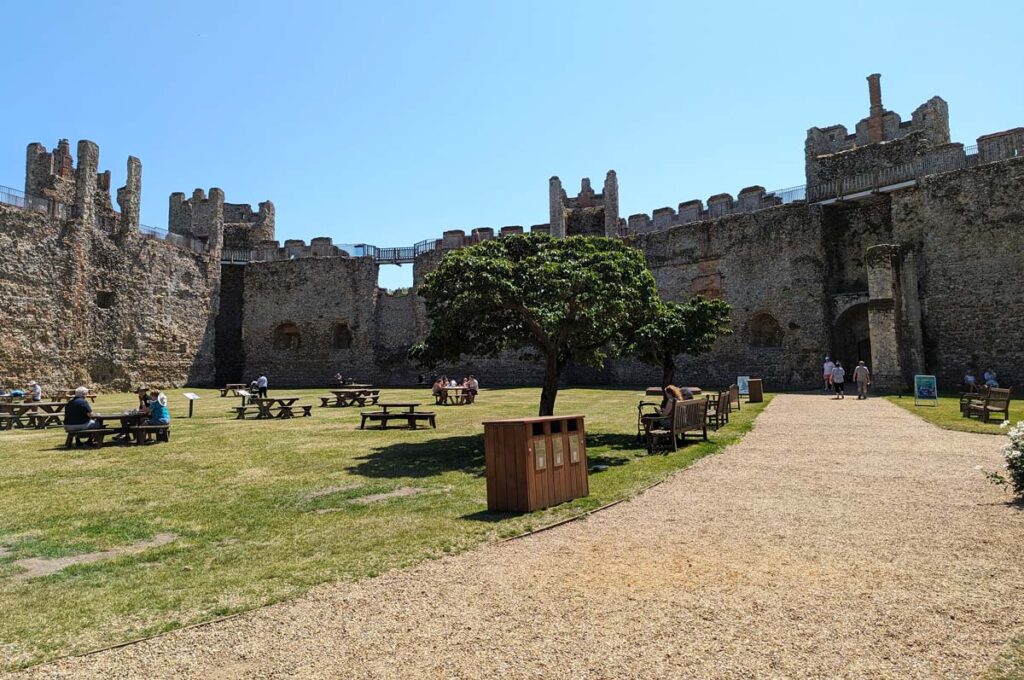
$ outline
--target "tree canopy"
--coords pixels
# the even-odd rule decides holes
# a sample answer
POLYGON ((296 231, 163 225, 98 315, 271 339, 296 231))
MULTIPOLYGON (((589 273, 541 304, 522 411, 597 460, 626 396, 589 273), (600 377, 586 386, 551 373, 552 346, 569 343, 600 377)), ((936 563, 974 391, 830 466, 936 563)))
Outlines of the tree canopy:
POLYGON ((696 356, 710 351, 718 338, 732 333, 730 319, 731 306, 724 301, 696 296, 685 303, 658 302, 656 312, 644 325, 637 329, 631 340, 629 350, 643 362, 662 368, 662 388, 674 382, 675 356, 681 354, 696 356))
POLYGON ((494 356, 506 350, 521 350, 544 361, 545 371, 539 415, 552 415, 562 370, 571 361, 601 368, 608 353, 622 351, 635 329, 642 327, 656 314, 659 303, 655 282, 642 253, 619 239, 575 236, 555 239, 543 234, 508 235, 447 253, 418 291, 426 301, 431 327, 425 342, 410 349, 410 355, 422 365, 432 365, 465 355, 494 356))

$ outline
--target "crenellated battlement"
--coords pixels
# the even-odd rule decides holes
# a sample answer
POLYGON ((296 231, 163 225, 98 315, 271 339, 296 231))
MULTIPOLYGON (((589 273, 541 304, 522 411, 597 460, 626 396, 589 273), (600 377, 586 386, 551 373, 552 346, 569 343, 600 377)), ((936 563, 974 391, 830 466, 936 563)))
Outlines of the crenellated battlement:
POLYGON ((665 207, 654 210, 651 215, 642 213, 629 216, 627 220, 627 234, 640 234, 658 231, 680 225, 718 218, 726 215, 752 212, 784 204, 804 200, 804 195, 801 188, 768 192, 762 186, 756 185, 741 190, 735 200, 730 193, 717 194, 708 198, 706 206, 702 200, 695 199, 679 203, 677 208, 665 207))
POLYGON ((909 121, 903 121, 898 113, 884 109, 881 94, 880 74, 868 75, 870 108, 869 115, 858 122, 852 134, 844 125, 834 125, 823 128, 812 127, 808 130, 805 145, 806 180, 808 185, 834 180, 839 172, 849 172, 854 165, 858 171, 898 164, 929 149, 950 143, 948 104, 939 96, 932 97, 913 112, 909 121), (875 151, 850 154, 870 146, 887 143, 886 154, 875 151), (849 154, 837 163, 827 157, 845 152, 849 154))

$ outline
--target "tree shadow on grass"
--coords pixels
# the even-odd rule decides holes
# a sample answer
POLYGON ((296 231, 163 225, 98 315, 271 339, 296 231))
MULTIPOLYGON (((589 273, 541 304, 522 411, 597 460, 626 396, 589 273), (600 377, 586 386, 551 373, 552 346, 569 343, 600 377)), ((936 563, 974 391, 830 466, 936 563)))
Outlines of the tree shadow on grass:
POLYGON ((347 468, 348 472, 369 478, 383 478, 430 477, 453 471, 463 472, 479 477, 484 476, 484 440, 482 435, 466 435, 413 443, 399 443, 374 449, 368 454, 355 458, 356 464, 347 468))
POLYGON ((639 442, 635 434, 611 433, 604 433, 600 434, 587 434, 587 446, 588 450, 595 448, 605 448, 617 451, 627 451, 636 452, 645 450, 645 446, 641 439, 639 442))

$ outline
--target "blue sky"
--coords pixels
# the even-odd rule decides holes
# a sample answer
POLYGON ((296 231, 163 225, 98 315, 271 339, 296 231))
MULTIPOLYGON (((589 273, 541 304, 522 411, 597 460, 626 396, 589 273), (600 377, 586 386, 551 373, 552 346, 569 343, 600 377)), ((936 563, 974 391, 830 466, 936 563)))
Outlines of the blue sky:
MULTIPOLYGON (((586 175, 598 189, 608 168, 618 171, 623 216, 756 184, 772 189, 803 184, 803 141, 808 126, 855 123, 868 112, 866 74, 881 71, 884 106, 905 116, 933 94, 949 101, 953 139, 971 144, 978 135, 1024 125, 1024 52, 1021 48, 1024 6, 1016 2, 709 3, 509 2, 350 3, 346 2, 35 2, 6 6, 0 54, 4 68, 0 184, 22 188, 26 143, 88 138, 101 145, 101 168, 113 170, 113 187, 123 184, 127 154, 143 162, 143 223, 166 227, 168 193, 220 186, 231 203, 275 201, 278 239, 332 236, 335 242, 406 246, 449 229, 547 222, 547 178, 557 174, 573 194, 586 175)), ((380 282, 391 287, 411 282, 411 268, 385 267, 380 282)))

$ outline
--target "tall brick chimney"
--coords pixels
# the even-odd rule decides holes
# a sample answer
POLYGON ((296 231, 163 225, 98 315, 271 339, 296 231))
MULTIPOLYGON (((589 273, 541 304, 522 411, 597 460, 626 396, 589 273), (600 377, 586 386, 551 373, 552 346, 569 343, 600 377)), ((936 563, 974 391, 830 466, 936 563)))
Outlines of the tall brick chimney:
POLYGON ((883 141, 883 124, 882 117, 884 109, 882 105, 880 81, 881 75, 876 73, 868 76, 867 78, 869 86, 870 108, 868 127, 868 139, 869 143, 874 143, 883 141))

